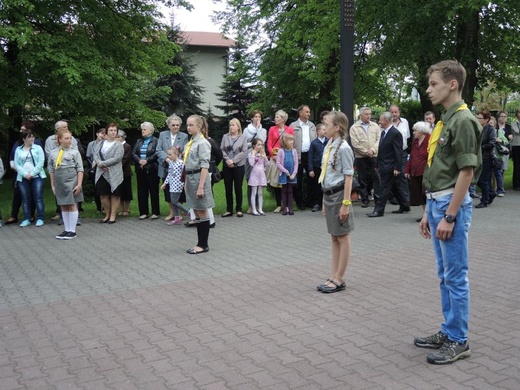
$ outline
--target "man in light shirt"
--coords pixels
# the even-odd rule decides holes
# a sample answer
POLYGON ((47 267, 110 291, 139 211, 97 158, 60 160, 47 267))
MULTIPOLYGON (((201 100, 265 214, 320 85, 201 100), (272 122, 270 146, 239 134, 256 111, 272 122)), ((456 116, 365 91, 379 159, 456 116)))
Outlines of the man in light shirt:
POLYGON ((308 153, 311 143, 317 136, 315 125, 309 120, 311 112, 309 106, 305 105, 301 105, 298 110, 299 119, 289 125, 290 127, 294 129, 295 147, 298 153, 299 164, 297 176, 297 183, 295 187, 295 200, 301 211, 305 209, 306 202, 310 201, 311 195, 309 192, 308 186, 303 186, 304 171, 308 173, 308 153))

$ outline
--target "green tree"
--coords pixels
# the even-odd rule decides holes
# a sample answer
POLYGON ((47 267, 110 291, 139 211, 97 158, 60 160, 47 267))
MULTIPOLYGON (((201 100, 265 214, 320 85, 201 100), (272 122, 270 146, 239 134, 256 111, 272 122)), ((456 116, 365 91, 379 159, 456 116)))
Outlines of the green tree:
MULTIPOLYGON (((447 58, 457 59, 467 68, 468 76, 463 96, 468 103, 473 104, 475 90, 481 85, 493 80, 501 87, 517 92, 520 88, 518 77, 520 65, 517 59, 520 48, 520 2, 512 0, 498 0, 492 3, 482 0, 457 0, 451 1, 403 0, 397 2, 358 0, 356 4, 355 39, 355 99, 358 104, 388 104, 397 102, 405 96, 401 92, 415 86, 420 93, 423 111, 433 108, 425 93, 427 86, 425 74, 431 64, 447 58)), ((291 107, 306 101, 316 110, 327 106, 338 107, 340 2, 331 0, 227 0, 227 10, 217 15, 229 32, 241 32, 248 46, 259 48, 250 52, 251 62, 257 64, 258 76, 262 89, 258 94, 259 104, 266 108, 272 105, 291 107)))
POLYGON ((163 25, 159 21, 159 15, 154 1, 100 0, 45 1, 25 0, 3 0, 0 4, 0 45, 2 52, 0 59, 0 121, 2 128, 18 126, 22 118, 35 118, 39 120, 53 122, 60 118, 69 119, 71 130, 80 132, 94 123, 115 121, 133 126, 143 120, 163 123, 164 114, 147 107, 146 101, 165 97, 170 87, 155 87, 155 81, 159 75, 169 75, 180 70, 167 62, 175 55, 176 45, 168 39, 163 25))
POLYGON ((158 88, 169 87, 171 90, 167 95, 166 101, 159 97, 158 101, 152 103, 152 107, 164 111, 168 116, 174 113, 180 116, 185 116, 192 113, 204 113, 201 107, 204 88, 200 85, 200 81, 195 75, 195 66, 191 61, 191 56, 185 52, 186 47, 186 43, 178 26, 173 25, 167 34, 169 40, 175 44, 179 50, 168 63, 181 71, 160 77, 156 84, 158 88))
POLYGON ((250 80, 248 72, 249 68, 243 60, 245 49, 239 42, 231 50, 228 72, 224 77, 224 80, 221 86, 221 92, 217 94, 220 100, 226 104, 220 105, 215 106, 222 110, 226 115, 226 119, 237 118, 243 123, 248 119, 248 110, 253 101, 252 87, 250 85, 250 80))

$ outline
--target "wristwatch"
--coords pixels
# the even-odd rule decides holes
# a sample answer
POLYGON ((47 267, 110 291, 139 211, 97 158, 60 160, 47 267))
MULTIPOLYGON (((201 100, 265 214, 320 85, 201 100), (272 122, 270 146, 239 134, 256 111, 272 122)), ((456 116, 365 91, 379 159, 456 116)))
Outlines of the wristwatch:
POLYGON ((456 217, 452 215, 446 214, 444 216, 445 221, 451 224, 452 222, 453 224, 456 220, 456 217))

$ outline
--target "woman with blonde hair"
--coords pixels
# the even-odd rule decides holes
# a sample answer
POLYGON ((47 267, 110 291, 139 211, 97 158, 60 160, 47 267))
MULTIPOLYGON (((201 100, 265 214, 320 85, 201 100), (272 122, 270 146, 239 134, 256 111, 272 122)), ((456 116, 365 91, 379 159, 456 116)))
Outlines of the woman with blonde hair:
POLYGON ((233 187, 235 192, 236 206, 237 217, 243 217, 242 208, 242 203, 243 199, 242 188, 245 172, 245 164, 247 157, 247 139, 242 133, 241 125, 239 120, 235 118, 230 120, 229 125, 229 132, 223 136, 221 143, 221 148, 224 162, 222 175, 224 180, 226 197, 226 211, 221 217, 228 217, 233 215, 233 187))
POLYGON ((277 205, 276 209, 273 211, 278 214, 282 208, 282 195, 281 186, 279 183, 279 179, 280 173, 276 164, 276 157, 281 144, 281 140, 284 134, 292 134, 294 137, 294 129, 286 125, 285 124, 288 118, 288 114, 284 110, 279 110, 275 113, 275 117, 274 119, 275 125, 270 128, 268 132, 268 136, 266 145, 270 159, 270 165, 267 170, 266 174, 269 185, 273 188, 277 205))

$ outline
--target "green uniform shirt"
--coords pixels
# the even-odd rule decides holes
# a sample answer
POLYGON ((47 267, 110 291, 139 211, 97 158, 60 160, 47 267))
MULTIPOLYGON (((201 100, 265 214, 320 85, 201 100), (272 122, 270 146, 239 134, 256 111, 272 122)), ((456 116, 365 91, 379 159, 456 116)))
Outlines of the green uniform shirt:
POLYGON ((465 102, 459 101, 451 107, 442 117, 444 125, 441 135, 438 141, 431 166, 426 168, 423 178, 423 184, 426 190, 433 192, 439 191, 454 187, 460 170, 466 167, 473 167, 474 171, 473 184, 477 181, 481 171, 482 161, 481 143, 482 135, 482 128, 472 113, 467 109, 455 111, 465 102))

